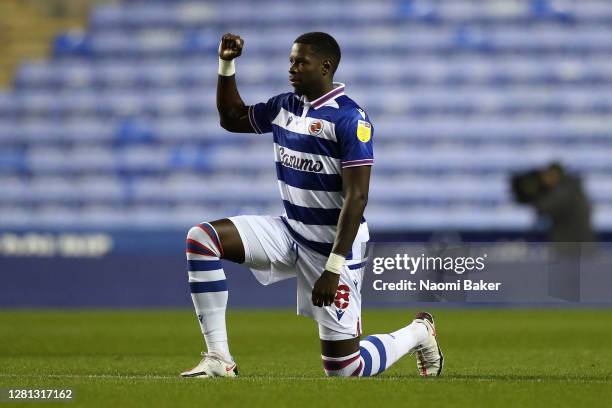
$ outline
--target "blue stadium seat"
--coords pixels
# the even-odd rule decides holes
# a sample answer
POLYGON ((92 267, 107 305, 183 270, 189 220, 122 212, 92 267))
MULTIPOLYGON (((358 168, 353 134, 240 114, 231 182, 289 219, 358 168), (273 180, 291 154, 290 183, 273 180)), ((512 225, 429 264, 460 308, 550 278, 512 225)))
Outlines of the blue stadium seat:
POLYGON ((2 124, 7 123, 13 118, 16 113, 16 108, 15 97, 16 97, 13 93, 9 92, 0 91, 0 120, 2 124))
POLYGON ((0 168, 1 172, 12 173, 24 171, 26 167, 23 151, 16 149, 2 149, 0 152, 0 168))
POLYGON ((91 55, 93 51, 91 39, 87 34, 75 31, 61 34, 55 38, 53 46, 53 54, 57 56, 74 55, 84 57, 91 55))

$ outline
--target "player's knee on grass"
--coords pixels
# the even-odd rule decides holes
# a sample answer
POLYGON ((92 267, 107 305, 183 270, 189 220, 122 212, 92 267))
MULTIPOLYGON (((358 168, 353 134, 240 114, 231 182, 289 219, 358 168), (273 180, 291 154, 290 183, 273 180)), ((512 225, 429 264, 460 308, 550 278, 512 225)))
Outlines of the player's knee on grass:
POLYGON ((332 357, 322 356, 324 370, 327 377, 343 377, 360 376, 362 370, 363 364, 360 354, 360 350, 345 357, 332 357))
POLYGON ((363 364, 357 344, 358 338, 353 334, 342 333, 334 330, 319 323, 319 335, 322 342, 322 357, 325 374, 329 377, 342 377, 359 376, 361 372, 363 364), (333 357, 324 355, 330 353, 333 357))

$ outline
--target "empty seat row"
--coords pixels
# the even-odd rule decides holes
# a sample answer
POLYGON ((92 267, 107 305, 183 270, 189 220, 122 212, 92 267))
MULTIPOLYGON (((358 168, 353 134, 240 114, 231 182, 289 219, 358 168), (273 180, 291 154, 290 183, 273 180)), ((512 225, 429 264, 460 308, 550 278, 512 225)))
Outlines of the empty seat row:
MULTIPOLYGON (((489 60, 478 57, 444 60, 428 58, 393 57, 375 61, 347 60, 343 61, 336 76, 343 81, 356 86, 367 84, 400 84, 407 89, 428 84, 439 84, 443 86, 465 84, 509 85, 558 83, 599 84, 612 83, 612 61, 596 58, 579 59, 567 58, 540 60, 503 58, 499 60, 489 60)), ((26 63, 21 66, 15 77, 15 85, 20 89, 47 88, 119 88, 189 88, 195 86, 216 86, 217 59, 213 58, 197 58, 184 60, 179 64, 175 61, 151 64, 117 61, 97 64, 89 62, 77 61, 54 63, 26 63)), ((262 83, 287 86, 287 79, 283 74, 289 64, 285 57, 268 60, 251 56, 239 61, 239 79, 242 86, 258 85, 262 83)))
POLYGON ((157 26, 186 28, 204 26, 222 20, 230 24, 257 24, 266 25, 287 22, 295 24, 305 24, 318 22, 351 25, 357 20, 366 23, 395 23, 405 21, 436 23, 462 23, 475 22, 484 23, 557 21, 563 23, 589 23, 612 21, 612 13, 604 0, 584 0, 579 2, 543 0, 469 2, 420 0, 387 0, 374 3, 365 1, 350 2, 316 3, 309 5, 309 13, 296 13, 292 3, 264 2, 257 3, 265 13, 253 13, 250 6, 254 3, 247 1, 233 2, 232 13, 226 13, 222 1, 196 2, 181 2, 177 5, 167 2, 142 2, 130 5, 108 5, 97 8, 92 17, 92 28, 138 27, 157 26))
MULTIPOLYGON (((369 87, 348 85, 347 93, 366 108, 371 115, 386 114, 427 115, 445 113, 452 115, 549 113, 553 114, 578 113, 592 113, 608 114, 612 112, 612 84, 605 87, 549 87, 545 86, 513 87, 502 90, 479 86, 453 88, 452 92, 442 87, 419 87, 403 89, 391 86, 369 87)), ((48 90, 21 92, 14 96, 13 103, 0 106, 0 117, 83 117, 88 116, 111 117, 143 116, 150 117, 214 115, 217 111, 215 96, 210 87, 197 87, 187 90, 172 88, 135 93, 130 90, 119 90, 99 92, 90 89, 67 91, 59 93, 48 90)), ((241 93, 244 100, 254 103, 267 100, 274 94, 259 86, 244 88, 241 93)))
MULTIPOLYGON (((480 27, 422 28, 409 27, 398 30, 384 26, 368 27, 358 31, 351 30, 331 31, 340 43, 344 54, 355 58, 373 49, 376 53, 432 53, 464 51, 503 53, 515 52, 542 53, 576 52, 581 53, 603 53, 612 51, 612 30, 607 24, 594 27, 575 27, 571 29, 529 28, 521 27, 511 28, 497 27, 493 29, 480 27)), ((58 56, 77 55, 88 57, 119 56, 126 58, 139 58, 152 55, 161 57, 194 54, 215 55, 222 32, 167 30, 156 28, 147 30, 131 31, 108 30, 91 33, 70 32, 57 37, 54 44, 54 54, 58 56)), ((248 52, 263 55, 287 56, 289 52, 290 45, 300 32, 286 35, 287 31, 266 30, 254 32, 252 36, 244 35, 248 42, 248 52)))
MULTIPOLYGON (((73 204, 134 203, 145 204, 157 203, 182 204, 232 204, 249 202, 259 207, 272 205, 279 199, 275 176, 270 172, 263 172, 259 177, 228 177, 211 173, 214 179, 202 186, 202 176, 196 173, 187 173, 180 177, 144 177, 134 180, 128 180, 115 176, 79 176, 71 178, 43 176, 31 178, 7 177, 0 178, 3 186, 3 193, 0 197, 0 203, 25 205, 32 204, 58 203, 73 204)), ((415 205, 426 203, 433 205, 462 205, 468 203, 485 206, 498 206, 512 201, 509 176, 469 177, 462 176, 430 177, 397 177, 391 179, 374 174, 371 190, 371 205, 415 205)), ((607 180, 587 179, 585 185, 586 190, 596 204, 612 204, 612 183, 607 180)))
MULTIPOLYGON (((242 172, 263 171, 272 167, 272 149, 266 142, 249 148, 197 145, 170 146, 160 145, 131 145, 114 148, 97 145, 89 145, 70 147, 32 147, 28 149, 3 149, 0 153, 0 167, 6 171, 41 172, 56 174, 99 171, 104 172, 159 172, 181 169, 212 171, 242 172)), ((484 146, 474 149, 463 144, 449 144, 434 148, 416 146, 399 148, 381 148, 376 151, 376 170, 387 173, 400 172, 430 171, 486 172, 512 171, 539 166, 552 161, 561 161, 578 170, 585 171, 612 172, 612 148, 608 146, 595 149, 582 146, 569 148, 544 145, 532 145, 522 151, 500 148, 496 146, 484 146)))
MULTIPOLYGON (((168 228, 181 228, 186 230, 195 223, 241 214, 252 214, 258 212, 270 214, 282 214, 282 209, 280 204, 262 208, 251 207, 247 205, 221 208, 216 206, 190 204, 174 206, 157 206, 117 207, 101 205, 78 208, 69 208, 52 205, 35 207, 9 206, 0 206, 0 226, 7 227, 56 228, 60 227, 108 229, 124 227, 128 225, 135 228, 151 229, 168 228)), ((535 213, 529 208, 508 205, 484 209, 477 206, 454 207, 450 212, 448 208, 441 207, 400 205, 396 206, 370 205, 365 215, 370 225, 375 225, 378 230, 392 231, 421 230, 488 230, 493 225, 498 229, 519 231, 531 228, 535 220, 535 213)), ((612 207, 608 206, 596 211, 594 215, 594 227, 599 230, 609 230, 612 226, 612 207)))

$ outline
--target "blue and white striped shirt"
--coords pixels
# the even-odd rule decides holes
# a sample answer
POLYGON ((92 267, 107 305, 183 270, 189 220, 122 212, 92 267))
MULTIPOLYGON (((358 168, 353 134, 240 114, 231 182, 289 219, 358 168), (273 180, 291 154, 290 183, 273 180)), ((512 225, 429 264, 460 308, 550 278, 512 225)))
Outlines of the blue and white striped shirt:
MULTIPOLYGON (((330 253, 336 236, 337 224, 343 203, 341 168, 368 165, 373 165, 372 126, 368 116, 354 101, 344 94, 344 84, 334 83, 333 90, 311 102, 304 96, 299 96, 294 93, 284 93, 271 98, 266 102, 250 106, 248 112, 251 125, 259 133, 273 132, 275 162, 279 188, 286 213, 281 218, 295 239, 314 250, 326 256, 330 253)), ((365 218, 353 246, 369 240, 365 218)))

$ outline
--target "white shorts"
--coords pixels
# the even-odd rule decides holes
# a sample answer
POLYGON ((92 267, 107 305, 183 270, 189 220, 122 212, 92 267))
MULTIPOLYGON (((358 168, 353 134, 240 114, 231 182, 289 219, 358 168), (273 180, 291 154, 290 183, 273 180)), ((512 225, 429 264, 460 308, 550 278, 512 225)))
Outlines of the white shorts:
MULTIPOLYGON (((347 339, 361 335, 361 289, 365 260, 365 244, 370 239, 366 222, 361 224, 352 248, 352 259, 346 261, 339 283, 336 301, 328 307, 317 307, 312 304, 311 297, 314 284, 323 272, 327 257, 316 252, 294 239, 279 216, 263 216, 244 215, 229 218, 235 225, 241 237, 245 251, 245 265, 249 267, 260 283, 266 285, 297 276, 297 314, 310 317, 323 326, 335 332, 345 334, 347 339)), ((338 339, 329 337, 329 341, 338 339)))

